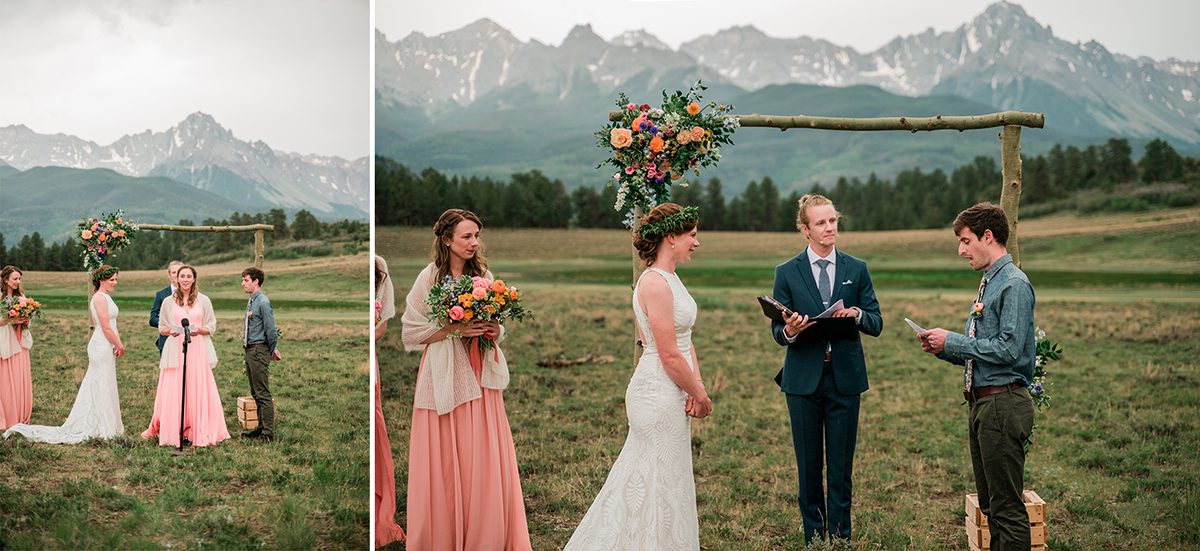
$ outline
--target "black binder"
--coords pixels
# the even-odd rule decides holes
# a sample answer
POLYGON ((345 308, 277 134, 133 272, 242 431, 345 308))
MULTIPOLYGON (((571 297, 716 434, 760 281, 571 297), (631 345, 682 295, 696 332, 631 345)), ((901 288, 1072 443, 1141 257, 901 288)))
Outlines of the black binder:
MULTIPOLYGON (((837 318, 830 317, 826 318, 809 318, 815 324, 800 332, 797 337, 797 341, 826 341, 856 338, 858 331, 855 318, 851 317, 837 318)), ((793 312, 771 296, 759 296, 758 300, 765 316, 775 321, 786 323, 785 318, 793 312)))

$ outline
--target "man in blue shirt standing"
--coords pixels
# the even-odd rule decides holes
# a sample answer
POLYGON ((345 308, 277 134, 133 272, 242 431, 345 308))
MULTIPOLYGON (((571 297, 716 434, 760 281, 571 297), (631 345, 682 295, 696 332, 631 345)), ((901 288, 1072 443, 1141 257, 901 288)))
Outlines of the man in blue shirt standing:
POLYGON ((980 202, 959 214, 954 222, 954 231, 959 240, 958 254, 967 258, 973 270, 984 272, 977 298, 968 315, 965 334, 934 328, 918 335, 923 350, 964 368, 964 394, 969 405, 969 445, 980 507, 989 520, 992 551, 1029 550, 1031 538, 1029 520, 1023 501, 1024 446, 1031 433, 1034 419, 1034 405, 1028 388, 1034 373, 1036 345, 1034 318, 1034 291, 1027 276, 1014 263, 1006 248, 1009 231, 1006 215, 998 205, 980 202))
MULTIPOLYGON (((150 314, 149 325, 157 330, 159 326, 159 320, 162 304, 166 299, 172 295, 178 283, 178 272, 183 263, 177 260, 171 260, 168 265, 169 285, 156 292, 150 314)), ((167 339, 167 335, 157 334, 156 345, 160 355, 167 339)))
POLYGON ((261 290, 265 277, 264 271, 256 267, 249 267, 242 271, 242 286, 244 291, 250 295, 244 317, 243 343, 244 351, 244 358, 252 394, 256 404, 259 421, 258 427, 251 431, 244 432, 242 436, 269 442, 275 438, 273 402, 269 387, 269 365, 272 360, 280 359, 277 349, 278 334, 276 328, 272 307, 268 298, 261 290))

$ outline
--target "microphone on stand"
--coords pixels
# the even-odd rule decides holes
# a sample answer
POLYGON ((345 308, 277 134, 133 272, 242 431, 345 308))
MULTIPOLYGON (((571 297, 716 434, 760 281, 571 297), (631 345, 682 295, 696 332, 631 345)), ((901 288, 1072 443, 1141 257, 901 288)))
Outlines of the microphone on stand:
POLYGON ((184 429, 184 415, 186 404, 186 370, 188 346, 191 341, 191 334, 189 326, 189 319, 185 317, 180 322, 183 334, 182 347, 181 384, 180 419, 179 434, 179 446, 174 454, 183 454, 184 429))

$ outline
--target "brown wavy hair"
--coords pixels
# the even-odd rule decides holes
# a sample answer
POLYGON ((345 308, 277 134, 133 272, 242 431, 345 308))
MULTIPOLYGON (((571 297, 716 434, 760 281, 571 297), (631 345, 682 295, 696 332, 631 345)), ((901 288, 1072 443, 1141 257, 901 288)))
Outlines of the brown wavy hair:
MULTIPOLYGON (((23 271, 14 265, 9 265, 4 267, 0 272, 0 296, 8 295, 10 291, 7 282, 8 279, 12 273, 18 273, 23 275, 23 271)), ((25 294, 19 283, 15 289, 11 289, 12 294, 15 296, 24 296, 25 294)))
POLYGON ((112 266, 105 264, 96 268, 90 272, 91 280, 94 290, 98 291, 100 287, 100 282, 104 280, 111 279, 112 275, 120 272, 112 266), (102 272, 108 270, 116 270, 106 278, 102 279, 97 279, 96 276, 102 272))
MULTIPOLYGON (((666 236, 657 234, 653 234, 647 237, 643 237, 634 230, 633 235, 633 245, 638 255, 644 262, 647 267, 655 260, 659 248, 666 236)), ((679 204, 668 202, 655 207, 641 219, 641 224, 655 222, 680 212, 684 209, 679 204)), ((694 222, 688 223, 679 231, 670 233, 670 235, 682 235, 690 232, 697 227, 699 221, 698 217, 694 222)))
POLYGON ((190 265, 184 264, 178 269, 181 272, 186 269, 191 271, 194 277, 192 286, 184 303, 184 297, 181 286, 177 286, 173 294, 174 301, 178 306, 192 305, 195 303, 198 293, 198 274, 195 268, 190 265))
MULTIPOLYGON (((450 274, 450 263, 451 251, 445 240, 454 238, 454 230, 459 223, 465 220, 473 221, 481 230, 484 225, 477 215, 470 211, 462 209, 448 209, 442 213, 433 228, 435 236, 432 244, 431 257, 436 269, 438 282, 450 274)), ((463 274, 471 276, 482 276, 486 274, 488 267, 487 261, 483 254, 483 245, 481 241, 473 257, 467 260, 464 266, 463 274)))

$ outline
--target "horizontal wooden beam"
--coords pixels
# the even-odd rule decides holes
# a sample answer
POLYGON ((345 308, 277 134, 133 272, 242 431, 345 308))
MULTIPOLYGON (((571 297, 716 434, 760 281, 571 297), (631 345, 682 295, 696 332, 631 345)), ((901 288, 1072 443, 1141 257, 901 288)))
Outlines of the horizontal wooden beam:
POLYGON ((257 224, 241 226, 185 226, 173 225, 147 224, 137 223, 138 228, 142 230, 162 230, 192 232, 215 232, 219 233, 236 232, 274 231, 274 226, 266 224, 257 224))
MULTIPOLYGON (((863 118, 810 116, 804 115, 741 115, 729 114, 723 116, 738 118, 741 127, 764 127, 785 130, 792 128, 851 131, 887 131, 904 130, 912 132, 942 130, 957 130, 961 131, 1014 125, 1035 128, 1044 128, 1045 114, 1014 111, 1005 111, 991 114, 966 116, 898 117, 863 118)), ((624 115, 622 111, 610 111, 609 121, 620 120, 624 115)))

